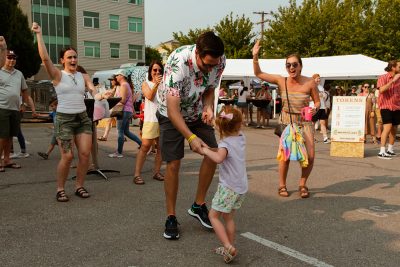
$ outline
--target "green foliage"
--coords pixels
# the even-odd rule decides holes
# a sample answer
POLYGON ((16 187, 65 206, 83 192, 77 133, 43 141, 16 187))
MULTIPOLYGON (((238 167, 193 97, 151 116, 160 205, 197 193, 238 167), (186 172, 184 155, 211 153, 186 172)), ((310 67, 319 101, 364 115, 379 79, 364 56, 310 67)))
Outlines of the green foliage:
POLYGON ((146 46, 145 49, 145 65, 147 66, 151 65, 150 64, 153 60, 157 60, 161 62, 162 62, 162 57, 160 53, 155 49, 150 46, 146 46))
POLYGON ((198 36, 204 32, 209 31, 213 31, 221 38, 224 43, 225 49, 225 54, 227 58, 252 58, 251 49, 253 45, 253 39, 256 34, 252 33, 253 23, 247 18, 243 14, 240 18, 239 16, 234 17, 232 13, 231 13, 224 18, 213 28, 208 27, 204 29, 197 28, 193 30, 191 29, 186 35, 181 32, 178 33, 174 32, 173 35, 174 39, 178 41, 182 45, 188 45, 195 44, 198 36))
POLYGON ((215 30, 218 36, 223 40, 225 48, 225 54, 227 58, 252 58, 252 54, 251 49, 253 45, 252 40, 256 34, 252 33, 253 23, 247 18, 243 14, 242 17, 237 16, 234 19, 232 13, 229 14, 215 26, 215 30))
POLYGON ((400 48, 398 44, 400 23, 400 0, 304 0, 301 5, 297 5, 295 0, 290 0, 288 7, 280 7, 277 12, 272 13, 272 18, 268 30, 264 32, 263 40, 263 57, 272 58, 281 58, 295 52, 307 57, 316 56, 324 56, 354 54, 363 54, 384 60, 400 57, 400 48))
POLYGON ((198 36, 207 31, 212 31, 213 29, 209 27, 202 29, 197 28, 193 30, 191 28, 189 31, 186 35, 184 34, 180 31, 179 33, 173 32, 173 36, 175 40, 179 42, 181 46, 186 45, 190 45, 195 44, 198 37, 198 36))
POLYGON ((26 78, 28 78, 36 74, 39 70, 41 62, 37 49, 37 45, 34 44, 34 39, 29 26, 27 17, 22 12, 18 5, 18 1, 14 0, 0 0, 0 17, 2 18, 0 21, 0 35, 3 35, 6 39, 8 48, 13 50, 18 54, 18 58, 16 68, 22 72, 26 78))

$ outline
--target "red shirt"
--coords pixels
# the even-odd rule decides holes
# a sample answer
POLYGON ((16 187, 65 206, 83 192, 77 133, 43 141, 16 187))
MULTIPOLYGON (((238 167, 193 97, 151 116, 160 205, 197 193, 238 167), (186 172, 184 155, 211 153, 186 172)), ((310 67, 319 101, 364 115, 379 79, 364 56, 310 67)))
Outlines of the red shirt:
MULTIPOLYGON (((384 92, 380 92, 379 95, 378 102, 380 110, 381 109, 387 109, 392 111, 399 110, 400 110, 400 79, 393 83, 389 89, 384 92)), ((378 78, 377 84, 377 88, 379 88, 387 84, 393 79, 393 75, 389 72, 388 73, 383 75, 378 78)))

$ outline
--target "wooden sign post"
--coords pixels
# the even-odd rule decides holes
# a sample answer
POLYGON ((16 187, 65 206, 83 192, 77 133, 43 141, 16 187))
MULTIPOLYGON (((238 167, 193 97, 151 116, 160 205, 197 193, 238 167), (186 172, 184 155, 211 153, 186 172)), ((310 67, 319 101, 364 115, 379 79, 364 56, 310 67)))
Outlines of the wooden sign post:
POLYGON ((332 110, 331 133, 331 141, 330 155, 340 157, 357 157, 364 158, 364 144, 365 120, 366 98, 361 96, 333 96, 332 110))

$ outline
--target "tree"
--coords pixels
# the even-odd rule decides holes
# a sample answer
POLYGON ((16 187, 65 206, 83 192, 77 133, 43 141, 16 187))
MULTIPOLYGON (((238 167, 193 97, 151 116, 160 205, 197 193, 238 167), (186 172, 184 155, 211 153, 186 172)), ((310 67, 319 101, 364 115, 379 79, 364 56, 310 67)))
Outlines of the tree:
POLYGON ((195 44, 198 37, 198 36, 207 31, 212 31, 213 29, 209 27, 208 27, 204 29, 197 28, 193 30, 191 28, 188 33, 189 34, 184 34, 180 31, 179 33, 173 32, 173 36, 175 40, 177 40, 180 44, 181 46, 186 45, 190 45, 195 44))
POLYGON ((252 31, 253 27, 253 23, 247 18, 243 14, 241 17, 237 16, 234 18, 233 14, 231 13, 225 17, 213 28, 208 27, 203 29, 199 28, 189 30, 188 34, 184 34, 181 32, 178 33, 174 32, 173 35, 174 39, 178 41, 182 45, 188 45, 195 44, 198 36, 207 31, 214 31, 222 40, 224 44, 225 48, 225 54, 227 58, 252 58, 251 48, 253 44, 252 41, 255 35, 252 31))
POLYGON ((269 24, 270 28, 264 34, 265 41, 263 45, 265 53, 261 57, 280 58, 296 52, 304 56, 324 56, 354 54, 360 53, 386 61, 391 59, 400 58, 400 47, 398 43, 400 36, 400 19, 400 0, 304 0, 301 5, 297 5, 295 0, 289 0, 289 7, 280 7, 276 13, 272 13, 273 18, 269 24))
POLYGON ((222 40, 224 44, 225 48, 225 54, 227 58, 233 58, 237 59, 244 58, 252 58, 251 48, 253 45, 252 41, 255 35, 252 31, 253 27, 253 23, 247 18, 243 14, 242 17, 237 16, 234 19, 232 12, 224 18, 215 26, 215 30, 217 34, 222 40))
POLYGON ((160 53, 154 48, 153 48, 150 46, 146 46, 145 49, 145 59, 146 57, 145 63, 148 67, 153 60, 157 60, 161 62, 162 62, 162 57, 160 53))
POLYGON ((18 6, 18 0, 0 0, 0 17, 2 18, 0 21, 0 28, 1 30, 0 35, 3 35, 6 39, 8 48, 13 50, 18 54, 18 58, 16 68, 20 70, 24 75, 26 79, 34 75, 39 71, 41 62, 37 49, 37 45, 34 44, 34 39, 29 26, 27 17, 18 6))

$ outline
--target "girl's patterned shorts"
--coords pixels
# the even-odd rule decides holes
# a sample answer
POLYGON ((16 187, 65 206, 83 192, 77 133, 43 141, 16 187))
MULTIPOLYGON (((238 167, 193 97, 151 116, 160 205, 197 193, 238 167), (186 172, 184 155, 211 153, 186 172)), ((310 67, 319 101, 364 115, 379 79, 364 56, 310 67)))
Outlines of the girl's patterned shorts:
POLYGON ((236 209, 236 210, 240 208, 244 200, 245 196, 245 194, 239 194, 234 191, 231 189, 220 184, 218 186, 217 192, 216 192, 212 201, 212 209, 213 209, 220 212, 227 213, 231 213, 232 209, 236 209))

